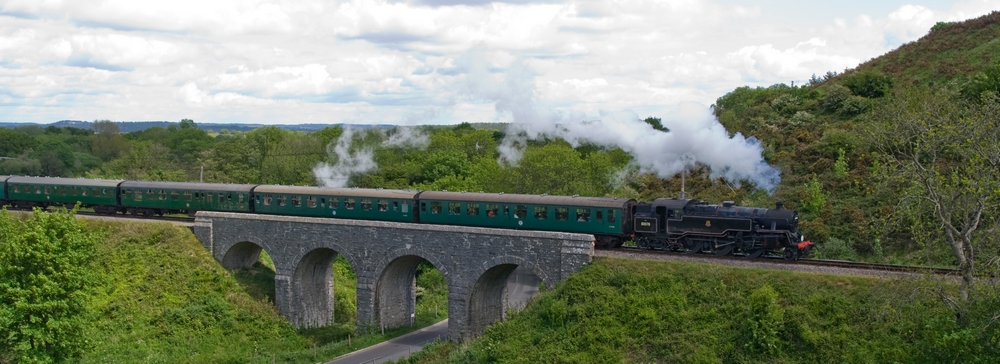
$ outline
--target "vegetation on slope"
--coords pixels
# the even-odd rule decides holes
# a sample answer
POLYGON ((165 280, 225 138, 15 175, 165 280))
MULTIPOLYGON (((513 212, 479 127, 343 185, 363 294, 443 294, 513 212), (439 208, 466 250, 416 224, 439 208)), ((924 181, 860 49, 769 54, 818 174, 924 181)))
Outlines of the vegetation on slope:
POLYGON ((994 363, 1000 356, 1000 329, 995 316, 1000 306, 1000 292, 995 285, 976 284, 976 299, 959 310, 938 298, 941 291, 956 291, 956 285, 936 279, 888 279, 726 267, 696 263, 657 262, 613 259, 599 259, 554 289, 535 298, 528 307, 505 322, 492 325, 480 339, 466 345, 439 345, 403 363, 528 363, 549 362, 574 363, 669 362, 700 363, 910 363, 937 362, 994 363))
POLYGON ((72 361, 88 363, 133 362, 269 363, 273 360, 285 363, 311 363, 341 355, 436 322, 447 317, 446 303, 447 289, 442 274, 429 264, 422 264, 417 275, 418 298, 416 325, 365 336, 354 331, 356 277, 342 257, 335 262, 337 323, 321 329, 297 330, 274 308, 274 270, 266 254, 252 269, 229 272, 220 266, 186 228, 166 223, 141 223, 76 219, 71 212, 61 210, 51 213, 15 214, 0 210, 0 320, 0 363, 59 362, 72 361))
MULTIPOLYGON (((884 122, 891 119, 896 123, 918 122, 932 116, 915 112, 908 113, 902 120, 898 111, 930 99, 954 105, 946 114, 939 114, 932 124, 949 125, 947 120, 960 120, 997 104, 1000 92, 1000 45, 995 38, 1000 31, 1000 11, 980 18, 953 24, 940 24, 925 37, 842 74, 832 72, 803 86, 776 85, 765 88, 741 87, 719 98, 714 106, 714 113, 728 130, 757 137, 765 148, 765 158, 784 172, 775 197, 800 212, 803 230, 809 238, 820 243, 819 256, 830 258, 853 258, 911 264, 958 266, 961 260, 953 255, 944 233, 929 234, 932 230, 917 232, 900 226, 890 227, 886 223, 905 213, 904 201, 931 193, 917 184, 886 186, 891 177, 885 163, 899 161, 907 149, 890 147, 928 138, 940 138, 934 134, 947 129, 920 129, 906 138, 888 133, 897 126, 884 122), (923 240, 914 237, 926 234, 923 240)), ((969 177, 955 168, 968 161, 955 156, 972 154, 984 155, 988 170, 998 167, 990 161, 995 151, 974 147, 998 142, 996 135, 980 132, 965 143, 955 144, 951 154, 936 159, 933 169, 946 174, 956 173, 958 179, 969 177)), ((969 232, 988 241, 981 246, 983 263, 997 257, 989 247, 1000 243, 996 237, 998 219, 990 218, 969 232)), ((993 182, 983 181, 984 193, 961 204, 985 204, 984 217, 1000 216, 1000 190, 989 187, 993 182)), ((945 226, 950 224, 974 226, 960 218, 939 216, 935 224, 945 226)), ((994 116, 976 119, 988 130, 1000 128, 1000 120, 994 116)), ((910 176, 912 182, 925 181, 924 177, 910 176)), ((918 209, 930 214, 934 209, 918 209)))

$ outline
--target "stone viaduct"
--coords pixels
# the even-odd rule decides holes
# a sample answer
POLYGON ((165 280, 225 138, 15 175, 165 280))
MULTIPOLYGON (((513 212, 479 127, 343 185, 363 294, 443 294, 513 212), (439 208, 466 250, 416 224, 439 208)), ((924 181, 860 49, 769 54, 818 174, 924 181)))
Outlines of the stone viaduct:
POLYGON ((250 267, 257 261, 261 249, 269 254, 275 266, 275 305, 297 327, 320 327, 333 323, 334 311, 332 264, 338 254, 343 255, 357 276, 357 323, 359 330, 400 327, 412 323, 415 311, 415 276, 417 265, 425 258, 443 274, 448 286, 449 337, 456 341, 477 336, 492 322, 503 319, 507 309, 523 304, 537 290, 540 281, 550 288, 590 262, 593 255, 593 235, 581 234, 355 220, 211 212, 198 212, 192 231, 225 268, 250 267))

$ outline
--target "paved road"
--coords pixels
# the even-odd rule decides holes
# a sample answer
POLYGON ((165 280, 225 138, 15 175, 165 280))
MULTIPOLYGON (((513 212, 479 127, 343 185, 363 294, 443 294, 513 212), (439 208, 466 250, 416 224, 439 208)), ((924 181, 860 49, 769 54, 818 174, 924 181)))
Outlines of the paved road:
POLYGON ((327 363, 328 364, 359 364, 370 363, 377 364, 392 360, 397 360, 406 357, 412 352, 419 351, 423 345, 437 338, 444 340, 447 338, 448 328, 448 321, 447 319, 433 325, 406 335, 347 354, 327 363))

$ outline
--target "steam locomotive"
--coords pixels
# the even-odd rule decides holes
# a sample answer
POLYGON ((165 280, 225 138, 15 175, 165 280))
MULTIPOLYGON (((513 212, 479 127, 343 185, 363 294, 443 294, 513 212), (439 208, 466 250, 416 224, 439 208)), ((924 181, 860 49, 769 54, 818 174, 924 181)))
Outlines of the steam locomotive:
POLYGON ((780 201, 774 209, 758 208, 736 206, 733 201, 726 201, 719 205, 688 199, 659 198, 648 204, 637 204, 634 215, 634 242, 638 248, 668 250, 692 253, 709 253, 722 256, 737 254, 756 258, 768 254, 781 254, 785 259, 794 260, 808 255, 814 243, 805 240, 798 228, 798 216, 795 211, 785 209, 780 201))
POLYGON ((617 248, 632 239, 639 248, 673 250, 694 253, 706 252, 721 255, 740 254, 756 258, 765 254, 781 254, 789 260, 807 255, 812 243, 806 242, 798 230, 796 212, 778 207, 774 209, 739 207, 728 201, 719 206, 686 199, 656 199, 652 204, 638 203, 634 199, 489 193, 448 192, 237 184, 195 183, 81 179, 41 177, 0 176, 0 206, 8 205, 16 209, 56 206, 72 207, 77 204, 103 214, 128 214, 146 216, 170 214, 194 214, 198 211, 215 211, 422 223, 513 229, 556 231, 593 234, 597 248, 617 248))

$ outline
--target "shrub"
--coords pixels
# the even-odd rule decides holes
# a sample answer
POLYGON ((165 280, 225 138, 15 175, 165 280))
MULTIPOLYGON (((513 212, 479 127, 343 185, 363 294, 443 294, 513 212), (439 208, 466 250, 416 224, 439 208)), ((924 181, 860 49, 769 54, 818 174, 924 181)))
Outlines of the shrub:
POLYGON ((850 241, 846 241, 836 238, 831 238, 820 244, 818 244, 815 250, 815 259, 822 259, 855 261, 858 259, 858 254, 854 249, 850 241))
POLYGON ((834 84, 829 89, 821 101, 820 104, 824 109, 830 112, 835 112, 839 110, 843 102, 851 95, 851 91, 846 87, 838 84, 834 84))
POLYGON ((870 101, 864 97, 851 95, 841 105, 840 109, 838 111, 843 117, 851 117, 862 113, 869 109, 870 101))
POLYGON ((754 353, 773 355, 780 353, 782 341, 780 335, 784 325, 784 310, 778 302, 778 294, 770 285, 766 284, 754 290, 749 297, 749 308, 747 315, 744 341, 744 347, 754 353))
POLYGON ((893 81, 891 77, 883 73, 876 71, 863 71, 851 73, 843 77, 843 85, 850 89, 854 95, 870 98, 879 98, 889 94, 893 86, 893 81))

